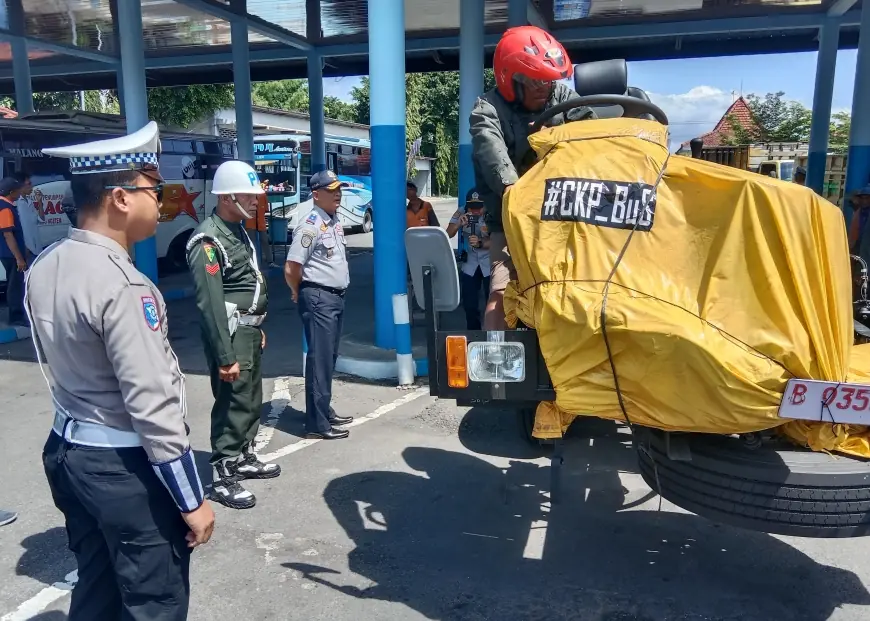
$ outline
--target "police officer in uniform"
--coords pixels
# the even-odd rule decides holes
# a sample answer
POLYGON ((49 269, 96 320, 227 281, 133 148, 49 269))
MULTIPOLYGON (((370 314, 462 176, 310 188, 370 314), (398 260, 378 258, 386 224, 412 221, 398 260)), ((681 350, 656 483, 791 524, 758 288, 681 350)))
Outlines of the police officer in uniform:
POLYGON ((231 508, 243 509, 255 506, 255 496, 240 484, 243 479, 261 479, 277 477, 281 471, 279 465, 262 463, 256 456, 252 444, 259 427, 263 399, 261 367, 261 358, 266 338, 261 326, 265 319, 268 298, 266 281, 258 265, 258 254, 245 229, 244 221, 255 216, 258 198, 264 191, 253 168, 240 160, 222 163, 215 173, 211 192, 219 197, 215 212, 199 226, 187 244, 187 257, 196 287, 196 298, 201 317, 202 336, 210 371, 212 390, 215 400, 211 415, 212 427, 211 432, 213 479, 211 498, 231 508))
POLYGON ((481 315, 479 307, 480 288, 488 295, 490 274, 489 247, 489 236, 486 224, 483 220, 484 212, 484 203, 475 187, 467 192, 464 208, 456 211, 451 218, 446 230, 449 237, 454 237, 461 227, 467 239, 469 248, 464 254, 464 259, 460 269, 460 282, 462 290, 462 302, 466 317, 467 330, 481 330, 481 315))
POLYGON ((341 202, 342 190, 347 184, 340 182, 331 170, 315 173, 309 180, 314 206, 303 222, 296 227, 285 265, 285 279, 292 292, 292 300, 298 303, 308 347, 305 370, 307 438, 338 439, 349 437, 348 430, 335 428, 350 423, 354 418, 338 416, 330 404, 332 379, 338 352, 344 308, 344 296, 349 283, 349 275, 344 232, 336 214, 341 202))
POLYGON ((43 463, 56 507, 64 514, 69 541, 78 563, 78 581, 72 593, 69 616, 70 621, 118 620, 179 621, 188 618, 190 549, 210 540, 215 516, 205 499, 187 436, 184 377, 168 340, 166 307, 158 288, 132 264, 128 251, 133 244, 156 234, 163 183, 158 170, 158 126, 154 122, 126 137, 42 151, 47 155, 69 158, 79 227, 41 254, 27 274, 26 307, 31 320, 38 361, 49 365, 54 384, 48 383, 55 409, 53 428, 43 450, 43 463))

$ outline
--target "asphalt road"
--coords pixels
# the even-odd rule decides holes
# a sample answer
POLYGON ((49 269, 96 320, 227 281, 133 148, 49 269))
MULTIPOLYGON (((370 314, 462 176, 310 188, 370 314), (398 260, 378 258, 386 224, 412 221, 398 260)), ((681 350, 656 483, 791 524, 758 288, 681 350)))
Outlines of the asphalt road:
MULTIPOLYGON (((870 548, 865 540, 806 540, 771 536, 718 525, 659 502, 640 477, 627 431, 612 423, 590 420, 575 425, 566 449, 563 504, 549 506, 549 459, 525 443, 512 412, 462 408, 430 397, 425 387, 407 391, 343 377, 336 382, 334 402, 337 411, 359 418, 347 441, 313 443, 301 440, 305 398, 294 346, 277 335, 267 350, 267 375, 260 455, 283 466, 281 478, 249 483, 259 502, 251 511, 233 511, 216 505, 217 527, 213 541, 193 554, 191 620, 200 621, 229 618, 286 621, 333 621, 442 619, 512 621, 547 619, 590 621, 863 621, 870 618, 870 548)), ((75 563, 68 550, 61 516, 53 507, 41 468, 40 452, 51 422, 50 402, 28 341, 0 348, 0 435, 3 439, 4 493, 0 505, 21 512, 18 522, 0 528, 0 621, 65 620, 75 563)), ((192 442, 201 464, 207 459, 210 392, 197 346, 183 322, 172 335, 187 375, 192 442)), ((189 312, 190 305, 170 305, 170 314, 189 312)))

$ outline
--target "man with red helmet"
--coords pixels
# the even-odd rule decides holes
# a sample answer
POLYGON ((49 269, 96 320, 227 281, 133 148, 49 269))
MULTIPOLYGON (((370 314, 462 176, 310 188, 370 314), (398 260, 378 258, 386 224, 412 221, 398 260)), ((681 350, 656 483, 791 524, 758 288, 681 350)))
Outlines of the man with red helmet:
MULTIPOLYGON (((576 96, 573 90, 556 81, 573 76, 573 67, 563 46, 544 30, 532 25, 507 29, 496 47, 493 63, 497 87, 479 98, 470 116, 470 124, 475 182, 486 208, 485 220, 490 232, 490 251, 491 269, 490 294, 485 313, 484 330, 504 329, 503 295, 508 282, 515 276, 502 225, 502 199, 505 193, 535 162, 535 154, 528 142, 530 126, 543 111, 576 96)), ((547 125, 557 125, 564 120, 558 114, 547 125)))

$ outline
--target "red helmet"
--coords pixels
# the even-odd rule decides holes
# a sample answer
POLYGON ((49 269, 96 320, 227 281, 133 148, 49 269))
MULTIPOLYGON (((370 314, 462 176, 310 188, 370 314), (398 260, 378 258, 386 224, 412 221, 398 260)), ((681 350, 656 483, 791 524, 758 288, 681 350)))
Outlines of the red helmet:
POLYGON ((530 79, 550 82, 573 76, 573 67, 564 47, 547 32, 535 26, 522 26, 508 29, 497 44, 493 61, 495 77, 498 90, 507 101, 514 101, 516 97, 513 81, 516 75, 523 75, 530 79))

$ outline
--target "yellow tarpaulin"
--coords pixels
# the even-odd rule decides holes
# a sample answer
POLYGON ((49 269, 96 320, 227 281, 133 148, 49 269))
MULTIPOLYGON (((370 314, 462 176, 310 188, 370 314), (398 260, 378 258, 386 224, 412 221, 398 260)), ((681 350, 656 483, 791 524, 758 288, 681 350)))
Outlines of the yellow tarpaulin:
MULTIPOLYGON (((540 405, 535 428, 539 438, 560 435, 576 414, 624 420, 615 389, 614 368, 630 422, 666 430, 719 433, 744 433, 784 425, 776 412, 789 378, 870 381, 870 346, 853 347, 850 264, 845 227, 840 209, 802 187, 737 169, 668 154, 666 128, 653 121, 630 119, 579 121, 539 132, 529 138, 540 160, 505 196, 503 220, 517 275, 505 297, 509 321, 520 320, 536 329, 557 396, 556 403, 540 405)), ((787 436, 816 450, 835 450, 870 457, 869 435, 863 427, 795 422, 782 427, 787 436)))

